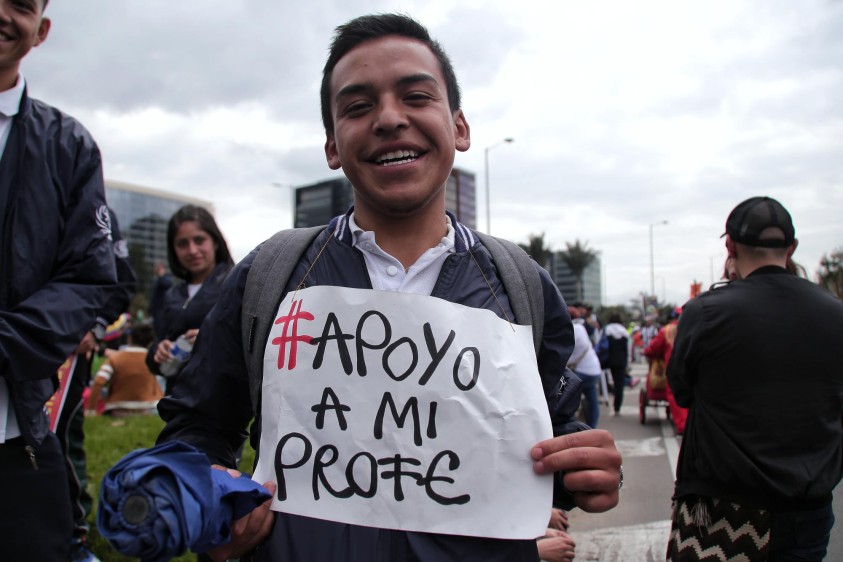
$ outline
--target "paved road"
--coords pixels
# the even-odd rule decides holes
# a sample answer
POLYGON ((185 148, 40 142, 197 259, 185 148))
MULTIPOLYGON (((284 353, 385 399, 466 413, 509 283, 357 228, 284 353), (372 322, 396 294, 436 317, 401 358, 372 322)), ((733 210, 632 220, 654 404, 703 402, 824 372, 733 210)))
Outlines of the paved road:
MULTIPOLYGON (((666 416, 664 407, 651 406, 646 409, 647 423, 642 425, 639 420, 639 388, 627 389, 620 416, 614 417, 610 406, 602 406, 598 427, 611 431, 623 456, 625 483, 621 492, 619 505, 608 513, 590 514, 575 509, 569 514, 570 532, 577 542, 576 561, 625 562, 647 562, 664 561, 669 525, 675 466, 679 440, 666 416)), ((632 369, 633 376, 641 377, 645 375, 646 365, 635 363, 632 369)))
MULTIPOLYGON (((639 420, 639 388, 626 390, 621 416, 612 416, 610 407, 602 406, 598 427, 611 431, 624 458, 625 483, 620 495, 620 504, 614 509, 604 514, 589 514, 576 509, 569 513, 570 533, 577 542, 576 561, 623 562, 664 562, 670 523, 670 514, 676 462, 681 439, 666 416, 664 407, 650 407, 646 409, 647 423, 642 425, 639 420)), ((834 511, 840 524, 833 529, 826 561, 843 561, 843 486, 839 486, 835 491, 834 511)), ((644 377, 646 369, 645 365, 635 363, 632 368, 633 376, 644 377)))

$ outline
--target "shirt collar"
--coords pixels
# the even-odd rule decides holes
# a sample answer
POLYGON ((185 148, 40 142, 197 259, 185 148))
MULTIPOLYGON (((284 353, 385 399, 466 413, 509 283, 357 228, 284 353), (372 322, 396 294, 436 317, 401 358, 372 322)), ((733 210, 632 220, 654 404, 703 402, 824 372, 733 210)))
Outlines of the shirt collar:
POLYGON ((25 81, 23 75, 19 73, 17 82, 15 86, 8 90, 0 92, 0 114, 1 114, 7 117, 12 117, 18 113, 24 89, 25 89, 25 81))
MULTIPOLYGON (((364 241, 376 241, 374 232, 370 231, 365 231, 357 225, 353 211, 349 216, 348 221, 348 225, 352 235, 352 245, 356 247, 359 244, 364 241)), ((440 240, 439 246, 445 246, 446 248, 453 249, 455 245, 455 231, 450 217, 446 212, 445 216, 446 220, 447 232, 445 236, 440 240)))

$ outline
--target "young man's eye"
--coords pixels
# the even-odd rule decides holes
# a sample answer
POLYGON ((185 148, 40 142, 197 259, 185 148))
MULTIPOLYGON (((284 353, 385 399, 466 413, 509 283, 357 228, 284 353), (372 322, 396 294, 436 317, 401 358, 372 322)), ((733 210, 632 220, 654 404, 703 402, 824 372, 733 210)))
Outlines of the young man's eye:
POLYGON ((368 108, 370 104, 366 102, 357 102, 349 104, 345 109, 343 113, 347 115, 350 114, 354 114, 363 112, 367 108, 368 108))
POLYGON ((414 92, 405 96, 405 100, 409 102, 417 103, 422 102, 427 102, 433 99, 431 95, 421 92, 414 92))
POLYGON ((14 0, 13 5, 18 9, 24 11, 30 12, 35 11, 35 3, 31 0, 14 0))

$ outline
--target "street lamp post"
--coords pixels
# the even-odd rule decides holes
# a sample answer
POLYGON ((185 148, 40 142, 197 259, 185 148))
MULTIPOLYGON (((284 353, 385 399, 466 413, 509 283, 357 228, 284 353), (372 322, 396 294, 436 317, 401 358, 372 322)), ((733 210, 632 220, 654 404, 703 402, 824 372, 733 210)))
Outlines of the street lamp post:
POLYGON ((653 227, 655 226, 668 224, 668 220, 664 220, 659 222, 655 223, 649 225, 649 238, 650 260, 650 284, 651 288, 650 295, 655 296, 654 269, 653 246, 653 227))
POLYGON ((487 147, 484 150, 485 180, 486 202, 486 220, 487 234, 491 234, 490 219, 491 215, 490 210, 490 191, 489 168, 489 150, 506 143, 511 143, 515 140, 509 136, 501 141, 487 147))

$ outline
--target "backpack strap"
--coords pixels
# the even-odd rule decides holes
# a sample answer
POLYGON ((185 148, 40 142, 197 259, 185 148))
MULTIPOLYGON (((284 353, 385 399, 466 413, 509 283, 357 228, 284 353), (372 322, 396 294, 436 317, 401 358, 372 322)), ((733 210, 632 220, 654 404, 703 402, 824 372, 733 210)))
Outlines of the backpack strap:
POLYGON ((543 336, 544 318, 544 305, 543 290, 536 262, 521 248, 512 242, 485 234, 477 232, 477 236, 490 253, 499 273, 505 290, 512 306, 515 316, 515 321, 522 325, 528 325, 532 327, 535 350, 538 356, 543 336))
POLYGON ((298 228, 279 231, 261 245, 251 265, 248 275, 242 302, 241 318, 243 351, 248 367, 250 391, 253 407, 257 413, 263 373, 264 343, 267 339, 279 305, 292 273, 298 264, 302 256, 319 234, 325 230, 325 226, 298 228))

